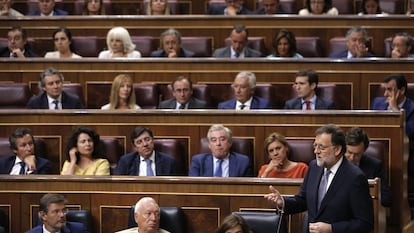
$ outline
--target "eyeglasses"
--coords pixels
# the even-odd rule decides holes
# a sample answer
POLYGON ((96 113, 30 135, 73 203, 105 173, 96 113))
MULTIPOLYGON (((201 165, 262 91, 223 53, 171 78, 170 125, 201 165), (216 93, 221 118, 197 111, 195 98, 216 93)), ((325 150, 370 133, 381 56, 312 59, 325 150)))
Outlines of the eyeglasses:
POLYGON ((318 150, 322 152, 326 151, 329 147, 333 147, 336 145, 327 145, 317 144, 313 144, 313 146, 314 150, 318 150))
POLYGON ((56 209, 49 212, 53 215, 63 214, 63 215, 67 214, 68 210, 69 209, 63 208, 65 209, 56 209))

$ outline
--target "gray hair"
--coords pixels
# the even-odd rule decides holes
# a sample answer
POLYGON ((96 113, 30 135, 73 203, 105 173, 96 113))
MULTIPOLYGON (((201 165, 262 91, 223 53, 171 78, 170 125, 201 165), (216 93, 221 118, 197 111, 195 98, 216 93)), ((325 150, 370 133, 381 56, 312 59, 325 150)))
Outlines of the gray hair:
POLYGON ((355 32, 358 33, 362 33, 363 37, 364 37, 365 41, 368 41, 368 34, 367 32, 363 27, 359 26, 355 26, 351 28, 347 31, 346 36, 347 41, 350 38, 351 34, 355 32))
POLYGON ((226 133, 226 135, 228 139, 232 139, 232 132, 229 128, 225 127, 221 124, 214 124, 216 125, 212 125, 209 129, 207 135, 208 140, 210 140, 210 137, 212 132, 224 130, 226 133))
POLYGON ((108 32, 106 40, 107 46, 110 51, 110 43, 111 39, 118 39, 122 41, 124 50, 125 53, 129 53, 135 50, 135 45, 132 41, 129 33, 128 30, 123 27, 114 27, 108 32))
POLYGON ((252 89, 256 87, 256 77, 254 73, 252 72, 247 71, 243 71, 239 73, 236 76, 236 78, 246 78, 246 77, 248 78, 249 88, 252 89))
POLYGON ((143 204, 148 203, 153 203, 157 205, 159 210, 159 208, 158 203, 151 197, 144 197, 140 199, 136 204, 134 210, 135 213, 138 213, 140 209, 143 205, 143 204))
POLYGON ((46 69, 40 74, 40 80, 39 84, 41 88, 45 87, 45 77, 47 76, 56 75, 60 78, 62 82, 64 81, 64 77, 62 73, 58 70, 52 67, 50 67, 46 69))

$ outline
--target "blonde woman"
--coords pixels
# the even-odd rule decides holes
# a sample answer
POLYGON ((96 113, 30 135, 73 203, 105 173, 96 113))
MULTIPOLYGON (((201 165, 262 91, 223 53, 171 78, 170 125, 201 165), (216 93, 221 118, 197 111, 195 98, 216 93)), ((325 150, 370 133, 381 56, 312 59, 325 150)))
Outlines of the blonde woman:
POLYGON ((97 57, 101 59, 122 58, 141 58, 141 53, 135 50, 135 45, 132 41, 128 30, 122 27, 114 27, 108 32, 106 40, 107 44, 108 50, 100 52, 99 57, 97 57))
POLYGON ((136 98, 135 93, 133 87, 133 83, 132 79, 129 75, 125 74, 120 74, 115 77, 112 84, 110 98, 110 103, 106 104, 100 108, 104 110, 125 109, 142 109, 136 103, 136 98))
POLYGON ((170 10, 168 2, 168 0, 149 0, 149 1, 146 8, 146 15, 170 15, 170 10))

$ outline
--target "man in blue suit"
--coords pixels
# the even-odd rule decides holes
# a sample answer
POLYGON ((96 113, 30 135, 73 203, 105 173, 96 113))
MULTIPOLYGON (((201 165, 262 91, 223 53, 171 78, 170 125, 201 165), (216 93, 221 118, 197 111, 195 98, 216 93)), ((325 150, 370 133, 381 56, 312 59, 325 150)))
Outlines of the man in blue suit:
POLYGON ((232 86, 234 93, 235 98, 222 102, 218 104, 218 109, 230 109, 239 110, 260 109, 271 109, 272 106, 269 100, 259 97, 254 95, 256 86, 256 78, 254 73, 245 71, 237 74, 232 86))
POLYGON ((282 210, 287 214, 294 214, 308 210, 308 217, 307 232, 318 233, 346 233, 351 232, 368 233, 373 230, 374 222, 374 212, 367 179, 364 173, 357 167, 349 162, 344 156, 346 149, 345 135, 343 131, 335 125, 330 124, 320 127, 315 133, 314 151, 316 158, 310 164, 299 193, 292 197, 282 197, 279 192, 274 187, 270 186, 271 193, 265 195, 265 198, 275 203, 278 210, 282 210))
POLYGON ((405 126, 406 134, 410 140, 411 144, 410 152, 408 163, 408 174, 410 177, 414 177, 414 149, 411 145, 413 145, 414 137, 414 101, 406 96, 408 86, 406 78, 403 74, 392 74, 385 77, 383 82, 384 92, 384 96, 375 98, 370 109, 375 110, 381 110, 400 111, 400 109, 404 109, 405 113, 405 118, 406 122, 405 126))
POLYGON ((220 177, 236 177, 253 176, 248 156, 230 151, 232 144, 232 133, 230 129, 219 124, 215 125, 212 125, 208 131, 207 135, 209 148, 212 152, 195 155, 192 158, 189 172, 189 176, 220 177))
POLYGON ((116 168, 115 174, 120 175, 143 176, 166 176, 177 175, 177 171, 176 160, 171 156, 165 153, 154 150, 154 137, 152 131, 148 128, 142 127, 138 127, 131 133, 131 142, 135 151, 122 156, 118 163, 117 170, 116 168))
POLYGON ((346 42, 347 50, 332 53, 330 56, 332 58, 358 58, 371 57, 375 56, 369 51, 369 46, 366 45, 369 41, 368 35, 367 31, 363 28, 359 26, 356 26, 349 29, 346 34, 346 42))
POLYGON ((63 74, 54 68, 47 68, 40 76, 40 81, 39 86, 43 89, 43 93, 37 96, 33 96, 29 101, 26 108, 35 109, 84 109, 83 105, 79 97, 62 91, 64 78, 63 74))
POLYGON ((316 91, 318 83, 318 74, 312 70, 306 69, 298 72, 295 79, 294 88, 297 94, 297 97, 286 101, 284 108, 287 109, 301 109, 305 110, 326 109, 335 109, 334 103, 331 101, 323 98, 316 95, 316 91))
POLYGON ((27 128, 17 128, 12 134, 9 138, 10 147, 14 154, 9 156, 0 158, 0 174, 20 175, 29 174, 52 174, 52 169, 50 161, 35 155, 35 143, 33 135, 31 130, 27 128))
POLYGON ((64 16, 68 15, 68 12, 55 8, 55 0, 38 0, 38 6, 39 10, 32 12, 29 13, 28 16, 64 16))
POLYGON ((40 199, 39 212, 40 217, 43 223, 26 232, 27 233, 41 233, 45 232, 54 233, 90 233, 82 223, 74 222, 70 222, 66 221, 67 210, 65 205, 67 201, 63 195, 55 193, 46 194, 40 199))

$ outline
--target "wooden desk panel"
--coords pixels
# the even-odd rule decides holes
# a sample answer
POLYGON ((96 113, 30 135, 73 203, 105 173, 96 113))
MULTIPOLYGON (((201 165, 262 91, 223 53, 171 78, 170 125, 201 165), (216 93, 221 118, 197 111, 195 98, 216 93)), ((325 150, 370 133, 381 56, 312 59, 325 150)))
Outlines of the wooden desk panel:
MULTIPOLYGON (((213 232, 220 224, 222 219, 233 211, 260 210, 274 211, 273 206, 262 197, 268 192, 268 186, 272 185, 285 195, 293 195, 297 193, 303 179, 270 179, 248 178, 232 178, 220 179, 196 177, 130 177, 122 176, 106 177, 44 176, 29 177, 25 176, 4 176, 0 176, 0 182, 8 188, 0 190, 0 205, 7 205, 6 209, 10 210, 11 232, 24 232, 33 227, 33 218, 37 215, 39 198, 45 193, 54 192, 63 194, 69 201, 68 208, 90 210, 94 220, 96 233, 109 233, 126 228, 128 219, 129 209, 140 198, 144 196, 153 196, 161 206, 180 206, 184 211, 187 218, 188 232, 201 233, 213 232)), ((384 232, 385 228, 378 218, 383 211, 379 205, 379 186, 375 180, 369 180, 371 194, 375 211, 375 233, 384 232)), ((299 232, 301 224, 300 214, 297 218, 292 216, 291 232, 299 232)))

